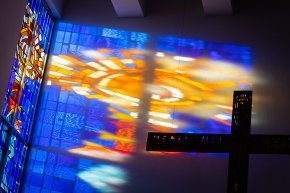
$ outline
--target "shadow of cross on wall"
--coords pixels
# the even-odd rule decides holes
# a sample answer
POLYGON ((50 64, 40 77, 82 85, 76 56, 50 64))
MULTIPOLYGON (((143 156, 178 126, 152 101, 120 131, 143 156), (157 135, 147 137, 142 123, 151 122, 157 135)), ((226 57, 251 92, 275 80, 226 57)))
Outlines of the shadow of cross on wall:
POLYGON ((231 134, 211 134, 173 133, 163 133, 149 132, 148 135, 146 150, 151 151, 180 152, 192 152, 215 153, 229 153, 229 161, 228 178, 227 193, 247 193, 248 177, 249 154, 290 154, 290 135, 251 135, 251 124, 252 102, 252 91, 234 91, 233 98, 232 124, 231 129, 231 134))

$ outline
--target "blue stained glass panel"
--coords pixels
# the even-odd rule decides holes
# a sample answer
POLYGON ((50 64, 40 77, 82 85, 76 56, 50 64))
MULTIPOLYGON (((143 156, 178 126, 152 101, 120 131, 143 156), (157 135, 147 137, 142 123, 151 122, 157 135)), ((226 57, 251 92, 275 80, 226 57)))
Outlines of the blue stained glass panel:
POLYGON ((28 0, 21 28, 20 37, 17 46, 14 60, 12 66, 12 71, 11 73, 4 105, 1 116, 9 122, 9 127, 3 127, 4 123, 1 122, 1 144, 1 155, 6 156, 1 159, 2 172, 0 171, 2 175, 0 180, 1 186, 0 192, 18 193, 21 182, 21 179, 27 151, 27 143, 30 137, 32 122, 35 113, 37 100, 40 89, 44 69, 49 46, 50 44, 50 39, 54 23, 52 15, 49 12, 45 3, 41 0, 28 0), (5 129, 8 130, 6 135, 5 129))

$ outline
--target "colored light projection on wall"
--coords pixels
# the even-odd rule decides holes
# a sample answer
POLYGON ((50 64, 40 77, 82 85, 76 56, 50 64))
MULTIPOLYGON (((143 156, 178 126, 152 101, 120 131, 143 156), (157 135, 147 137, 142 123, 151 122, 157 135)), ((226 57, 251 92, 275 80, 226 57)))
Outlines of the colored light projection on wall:
POLYGON ((138 102, 142 96, 140 92, 143 87, 144 60, 141 51, 135 50, 137 48, 142 48, 147 40, 147 35, 109 29, 73 25, 60 23, 56 36, 56 42, 63 42, 60 54, 59 43, 54 48, 54 54, 51 58, 50 67, 48 74, 47 86, 49 98, 52 93, 59 94, 58 100, 59 104, 48 103, 47 109, 53 110, 57 107, 56 115, 51 111, 47 111, 43 119, 43 123, 51 123, 55 115, 57 125, 68 127, 67 128, 69 136, 73 131, 79 141, 69 142, 61 147, 70 152, 108 159, 122 159, 122 153, 126 153, 134 151, 134 134, 136 129, 134 115, 138 110, 138 102), (64 47, 70 49, 76 46, 76 50, 73 49, 68 55, 64 47), (71 36, 70 44, 66 46, 67 36, 71 36), (73 37, 77 34, 78 40, 73 37), (78 45, 73 44, 78 41, 78 45), (125 48, 123 51, 119 48, 125 48), (61 30, 65 28, 65 32, 61 30))
POLYGON ((149 121, 152 131, 196 133, 200 132, 207 133, 230 133, 232 102, 232 94, 234 90, 250 89, 251 85, 251 72, 252 60, 251 51, 250 47, 215 43, 199 40, 171 37, 163 37, 158 39, 158 51, 156 54, 156 68, 154 71, 154 79, 152 85, 149 86, 149 91, 151 95, 151 115, 149 112, 149 121))
POLYGON ((120 192, 123 185, 127 183, 128 173, 118 165, 127 161, 135 150, 135 136, 137 120, 135 116, 139 110, 138 104, 140 100, 144 86, 143 74, 146 69, 142 52, 148 40, 148 34, 101 28, 64 23, 58 23, 54 43, 47 73, 47 82, 42 94, 31 152, 25 179, 24 192, 52 191, 59 192, 120 192))
POLYGON ((1 150, 1 161, 0 165, 1 181, 1 187, 0 192, 18 192, 22 179, 22 174, 26 155, 28 147, 28 143, 31 131, 32 123, 36 109, 36 105, 41 83, 50 42, 52 30, 54 23, 52 15, 49 13, 45 3, 41 0, 28 0, 21 28, 20 35, 14 59, 3 110, 1 113, 0 132, 1 136, 0 140, 1 150))
POLYGON ((146 43, 149 38, 147 34, 64 23, 58 23, 49 68, 47 72, 47 82, 42 94, 28 167, 26 172, 24 192, 83 192, 90 193, 123 192, 124 186, 130 186, 130 174, 126 164, 133 161, 136 153, 145 153, 145 148, 140 152, 136 147, 139 141, 144 141, 147 130, 196 132, 203 131, 227 133, 229 129, 229 121, 220 118, 228 117, 231 112, 232 90, 249 87, 251 60, 250 50, 246 47, 217 44, 200 41, 170 37, 158 38, 158 48, 154 51, 146 49, 146 43), (144 137, 138 134, 144 132, 144 137), (144 128, 137 125, 149 126, 144 128))

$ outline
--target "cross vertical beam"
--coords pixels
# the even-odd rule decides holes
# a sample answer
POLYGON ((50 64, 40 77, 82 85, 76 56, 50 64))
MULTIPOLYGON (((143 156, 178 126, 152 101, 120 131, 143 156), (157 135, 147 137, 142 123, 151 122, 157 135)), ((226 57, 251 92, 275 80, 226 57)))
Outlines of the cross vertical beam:
POLYGON ((149 132, 148 134, 146 150, 149 151, 185 152, 222 153, 230 153, 229 159, 228 180, 227 193, 247 193, 248 178, 249 153, 260 154, 290 154, 290 135, 251 135, 251 120, 252 98, 252 91, 235 91, 234 94, 233 106, 232 123, 231 134, 212 134, 200 133, 196 134, 188 133, 157 133, 149 132))
MULTIPOLYGON (((252 91, 234 91, 233 98, 232 126, 230 135, 224 134, 202 134, 168 133, 149 133, 147 141, 147 151, 157 151, 201 152, 224 153, 229 153, 228 185, 227 190, 228 193, 247 193, 248 177, 248 167, 249 163, 250 143, 258 151, 256 152, 262 151, 259 145, 256 141, 263 141, 265 137, 255 137, 251 136, 251 122, 252 100, 252 91)), ((286 147, 284 151, 289 151, 286 147)))
POLYGON ((237 147, 230 153, 229 157, 228 180, 228 184, 227 188, 229 193, 247 193, 248 177, 249 154, 248 145, 242 142, 246 141, 250 137, 251 123, 252 99, 252 91, 234 91, 233 102, 232 123, 231 132, 232 136, 236 139, 237 144, 233 144, 237 147))
POLYGON ((251 129, 251 122, 252 102, 252 91, 234 91, 233 100, 232 120, 231 133, 233 135, 235 135, 239 137, 247 137, 250 135, 251 129))

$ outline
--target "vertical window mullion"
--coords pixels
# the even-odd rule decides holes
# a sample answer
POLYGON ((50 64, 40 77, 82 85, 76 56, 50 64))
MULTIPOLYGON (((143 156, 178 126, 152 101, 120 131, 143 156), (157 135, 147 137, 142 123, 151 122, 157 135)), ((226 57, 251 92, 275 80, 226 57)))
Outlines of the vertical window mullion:
POLYGON ((0 127, 0 179, 0 192, 17 193, 19 190, 28 148, 29 136, 30 135, 41 85, 48 52, 47 46, 51 38, 52 29, 54 23, 52 15, 50 13, 44 0, 28 0, 25 11, 25 13, 21 27, 20 37, 18 42, 13 64, 6 97, 3 110, 1 114, 0 127))

